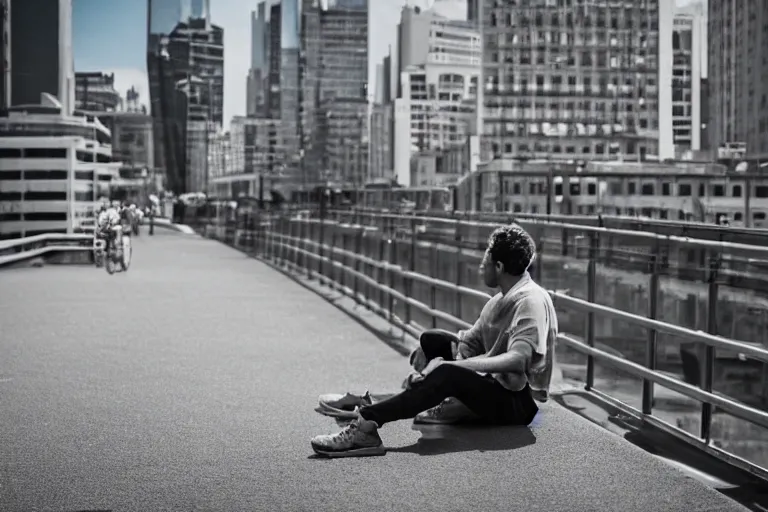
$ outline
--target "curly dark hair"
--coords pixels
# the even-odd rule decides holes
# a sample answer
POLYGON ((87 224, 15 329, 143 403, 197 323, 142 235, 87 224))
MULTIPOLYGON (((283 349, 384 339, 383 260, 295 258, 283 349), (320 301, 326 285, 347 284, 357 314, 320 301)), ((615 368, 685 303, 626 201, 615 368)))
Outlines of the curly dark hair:
POLYGON ((507 273, 514 276, 520 276, 527 270, 533 260, 536 251, 535 243, 531 237, 520 225, 514 223, 509 225, 497 228, 490 236, 488 242, 488 251, 492 260, 503 264, 504 270, 507 273))

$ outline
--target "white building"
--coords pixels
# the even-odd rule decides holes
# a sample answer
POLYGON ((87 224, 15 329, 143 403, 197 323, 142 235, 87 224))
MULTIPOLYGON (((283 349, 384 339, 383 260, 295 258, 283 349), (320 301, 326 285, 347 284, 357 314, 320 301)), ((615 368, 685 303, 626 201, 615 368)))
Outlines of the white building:
POLYGON ((702 93, 701 89, 702 79, 707 78, 707 18, 705 6, 701 4, 692 4, 677 8, 674 19, 672 39, 673 65, 672 74, 672 111, 673 137, 676 153, 688 150, 698 151, 702 149, 702 132, 705 127, 702 117, 702 93))
POLYGON ((0 120, 0 239, 14 238, 46 233, 72 233, 82 221, 92 219, 95 203, 101 196, 110 196, 110 183, 118 174, 119 165, 112 162, 111 133, 93 116, 62 114, 62 105, 52 96, 44 94, 41 105, 28 105, 11 108, 0 120))
POLYGON ((422 12, 406 7, 402 12, 400 28, 399 79, 394 107, 394 169, 398 183, 407 186, 418 185, 411 178, 411 159, 415 153, 447 149, 465 143, 469 135, 475 133, 476 99, 482 59, 482 52, 479 32, 467 22, 446 19, 431 11, 422 12))

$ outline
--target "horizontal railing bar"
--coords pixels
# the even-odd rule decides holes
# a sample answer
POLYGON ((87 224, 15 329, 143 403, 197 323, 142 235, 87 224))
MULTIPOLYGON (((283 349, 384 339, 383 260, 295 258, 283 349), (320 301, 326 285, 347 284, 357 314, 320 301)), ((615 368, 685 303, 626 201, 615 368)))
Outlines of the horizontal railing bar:
POLYGON ((628 374, 652 381, 662 386, 699 401, 711 404, 733 415, 768 429, 768 412, 759 410, 732 400, 703 390, 697 387, 666 375, 646 368, 641 365, 617 356, 612 355, 599 349, 591 347, 566 335, 562 334, 557 338, 567 346, 583 354, 592 356, 598 361, 606 363, 628 374))
MULTIPOLYGON (((762 257, 768 256, 768 247, 698 239, 673 235, 666 235, 644 232, 558 222, 516 219, 512 214, 509 219, 523 225, 534 225, 544 227, 551 227, 591 233, 600 233, 608 235, 632 237, 638 239, 673 242, 681 245, 709 249, 718 249, 722 251, 737 251, 741 253, 753 254, 762 257)), ((462 226, 495 229, 500 223, 455 219, 447 219, 435 217, 408 216, 399 214, 380 213, 366 215, 373 217, 412 221, 412 220, 446 224, 458 224, 462 226)), ((348 212, 341 212, 342 215, 355 215, 348 212)))
POLYGON ((36 235, 29 237, 0 241, 0 251, 15 247, 47 241, 81 241, 93 239, 91 235, 83 234, 71 234, 45 233, 44 234, 36 235))
POLYGON ((747 472, 763 479, 768 479, 768 470, 748 460, 717 447, 698 437, 680 428, 650 414, 646 414, 630 405, 598 389, 592 388, 588 392, 624 413, 635 417, 651 426, 688 444, 747 472))
MULTIPOLYGON (((379 283, 374 279, 361 272, 351 268, 342 263, 331 260, 327 257, 321 257, 311 251, 293 246, 282 242, 277 242, 278 246, 288 248, 294 251, 298 251, 307 256, 316 260, 321 259, 329 262, 335 267, 339 268, 349 274, 359 278, 375 288, 382 290, 400 300, 415 307, 425 313, 450 323, 458 327, 466 329, 472 326, 466 322, 440 310, 433 309, 421 302, 407 296, 400 292, 385 285, 379 283)), ((285 237, 287 235, 277 235, 285 237)))
POLYGON ((574 309, 598 314, 620 320, 637 326, 680 337, 688 341, 700 342, 715 347, 741 353, 754 359, 768 363, 768 350, 757 344, 748 344, 747 342, 732 340, 700 331, 694 331, 687 328, 637 315, 606 306, 570 296, 561 292, 550 292, 555 303, 561 302, 574 309))

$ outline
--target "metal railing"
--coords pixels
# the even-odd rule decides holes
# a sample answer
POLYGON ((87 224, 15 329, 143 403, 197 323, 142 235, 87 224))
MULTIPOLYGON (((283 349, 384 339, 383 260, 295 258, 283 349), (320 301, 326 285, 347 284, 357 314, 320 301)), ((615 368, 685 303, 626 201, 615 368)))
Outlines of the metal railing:
MULTIPOLYGON (((512 216, 518 220, 567 223, 577 225, 650 232, 665 235, 674 235, 706 240, 742 243, 753 245, 768 245, 768 229, 725 226, 699 222, 670 220, 666 219, 650 219, 612 215, 576 215, 512 213, 470 212, 459 211, 451 212, 433 210, 414 212, 416 216, 458 220, 466 220, 484 222, 505 222, 512 216)), ((360 212, 375 213, 382 213, 381 209, 364 209, 360 212)))
POLYGON ((6 265, 45 255, 54 252, 80 252, 93 250, 93 235, 83 234, 55 234, 49 233, 22 238, 0 241, 0 267, 6 265))
MULTIPOLYGON (((560 256, 588 260, 592 250, 604 255, 601 263, 608 267, 645 271, 652 266, 664 276, 695 282, 717 280, 719 284, 746 290, 768 293, 768 247, 757 245, 661 234, 650 231, 638 231, 508 216, 505 221, 519 223, 532 233, 540 248, 546 245, 550 255, 557 251, 560 256)), ((400 229, 416 240, 436 242, 484 252, 488 234, 500 223, 476 221, 453 218, 405 215, 365 211, 337 211, 329 211, 329 218, 343 222, 370 225, 391 232, 400 229)))
MULTIPOLYGON (((590 237, 590 265, 588 275, 588 298, 580 299, 559 291, 550 291, 556 306, 586 314, 587 329, 584 342, 569 333, 560 333, 558 343, 586 356, 587 362, 585 388, 621 410, 698 448, 764 479, 768 479, 768 469, 713 444, 711 427, 715 408, 768 430, 768 412, 712 391, 716 349, 726 350, 768 364, 768 350, 756 343, 744 343, 716 335, 710 321, 711 332, 706 333, 657 320, 656 294, 652 293, 647 317, 595 303, 595 253, 597 236, 590 237), (659 335, 665 333, 706 348, 702 383, 697 386, 656 370, 656 352, 659 335), (595 347, 595 321, 597 317, 612 318, 648 330, 645 364, 639 364, 595 347), (697 436, 653 415, 655 384, 701 402, 701 427, 697 436), (642 380, 642 407, 638 409, 594 388, 596 361, 642 380)), ((463 298, 485 303, 491 295, 460 284, 458 277, 454 282, 419 273, 414 262, 415 251, 410 251, 410 261, 400 262, 397 245, 402 243, 431 249, 434 256, 436 243, 418 241, 415 237, 405 240, 399 238, 391 225, 383 226, 386 222, 406 220, 411 224, 413 217, 378 215, 378 223, 345 223, 343 218, 351 213, 333 214, 336 220, 274 217, 267 222, 245 223, 240 225, 259 226, 252 230, 228 229, 227 243, 307 275, 353 298, 360 304, 417 337, 425 327, 413 321, 413 311, 419 311, 436 328, 439 323, 460 329, 468 328, 470 315, 462 310, 463 298), (428 298, 422 301, 415 298, 415 286, 426 287, 428 298), (451 314, 439 305, 452 297, 459 299, 452 302, 455 310, 451 314), (404 318, 398 313, 396 305, 398 301, 405 305, 404 318)), ((768 248, 680 238, 679 243, 721 251, 725 248, 768 258, 768 248)), ((709 282, 709 316, 713 317, 717 303, 717 281, 709 282)), ((656 264, 651 269, 651 288, 658 291, 660 274, 656 264)), ((667 240, 671 238, 649 233, 631 233, 650 240, 667 240)), ((592 234, 610 232, 604 228, 575 226, 592 234)))

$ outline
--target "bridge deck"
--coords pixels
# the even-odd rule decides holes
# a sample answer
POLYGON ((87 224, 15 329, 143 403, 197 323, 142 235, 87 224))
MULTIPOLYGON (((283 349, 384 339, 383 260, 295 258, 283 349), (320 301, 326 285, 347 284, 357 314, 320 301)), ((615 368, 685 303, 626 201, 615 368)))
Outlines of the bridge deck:
POLYGON ((131 271, 110 277, 103 270, 86 267, 57 267, 18 269, 0 273, 0 441, 0 510, 228 510, 509 510, 522 503, 528 511, 746 510, 740 506, 624 440, 557 405, 546 404, 531 429, 447 429, 436 439, 426 439, 407 422, 392 423, 381 431, 390 453, 380 458, 333 460, 315 459, 308 442, 313 435, 339 429, 333 421, 314 412, 318 393, 351 390, 395 391, 407 369, 407 361, 329 303, 266 266, 216 242, 190 236, 164 234, 137 239, 131 271))

